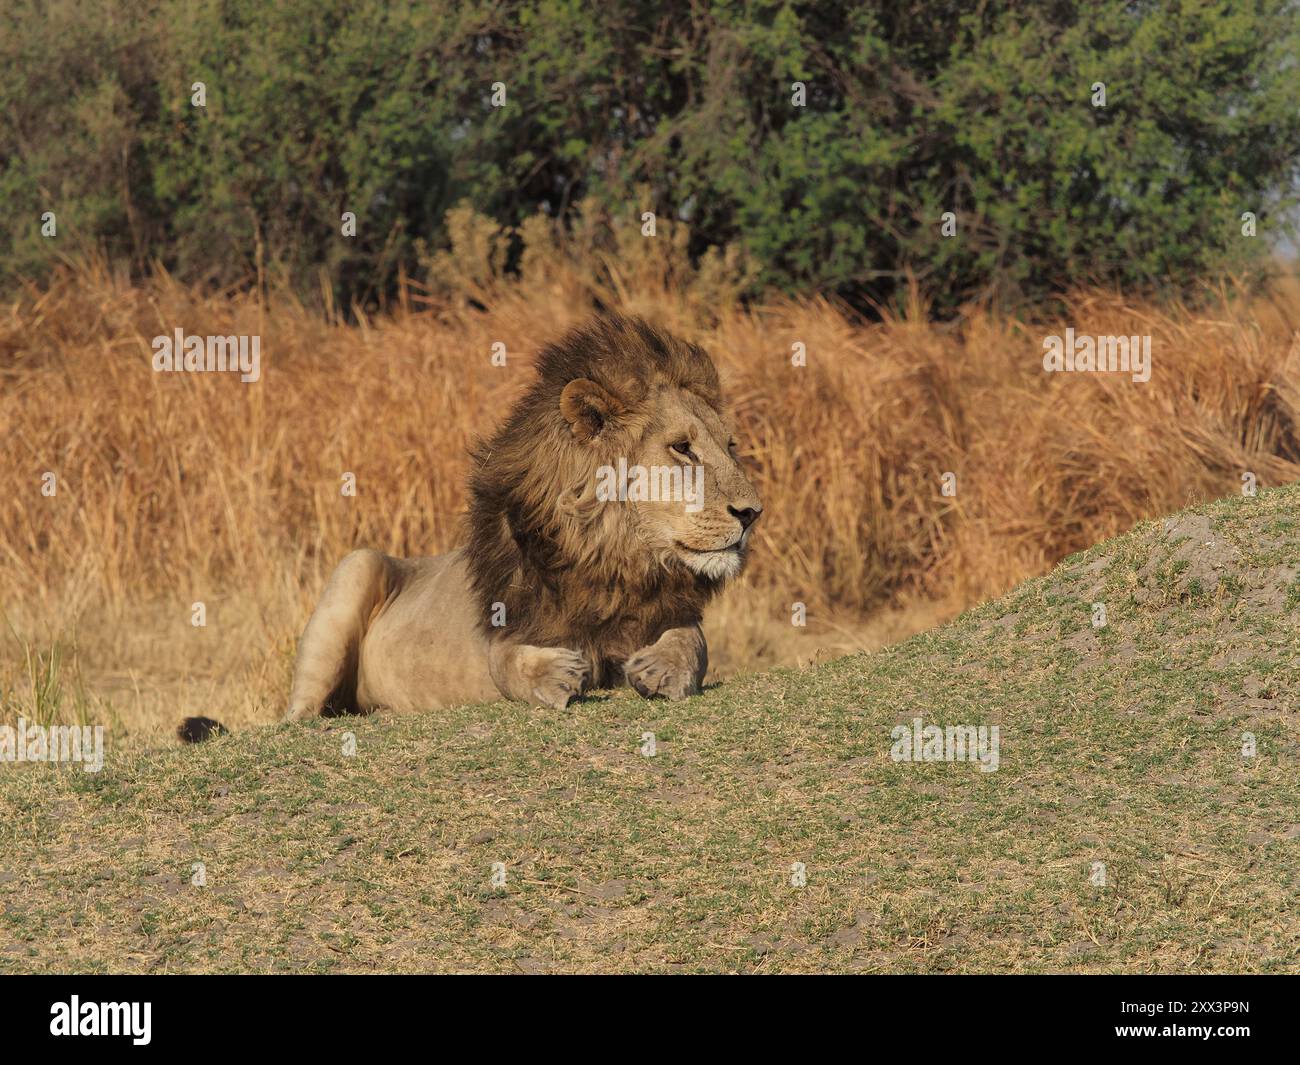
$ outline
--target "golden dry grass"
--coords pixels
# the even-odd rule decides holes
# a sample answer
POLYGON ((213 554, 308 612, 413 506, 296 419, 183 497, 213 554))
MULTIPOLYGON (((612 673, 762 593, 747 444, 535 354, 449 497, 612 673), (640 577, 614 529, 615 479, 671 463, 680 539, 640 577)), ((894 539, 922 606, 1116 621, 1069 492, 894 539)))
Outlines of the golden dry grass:
POLYGON ((540 346, 589 314, 595 302, 648 316, 706 345, 720 365, 766 505, 749 574, 707 621, 718 675, 879 644, 931 624, 1047 569, 1064 555, 1191 502, 1239 492, 1245 470, 1266 487, 1300 476, 1300 295, 1293 286, 1251 299, 1225 289, 1199 309, 1132 303, 1113 293, 1081 292, 1032 323, 974 308, 954 323, 930 323, 920 299, 902 316, 866 324, 822 299, 740 305, 732 282, 745 265, 716 258, 688 272, 681 231, 598 254, 528 226, 522 278, 504 278, 493 236, 464 214, 455 255, 432 260, 432 285, 406 288, 397 306, 351 324, 258 285, 249 293, 200 293, 159 274, 138 286, 103 264, 83 264, 16 298, 0 317, 0 485, 0 605, 10 623, 0 661, 9 717, 30 704, 27 656, 64 648, 67 698, 81 692, 89 714, 110 720, 124 737, 156 740, 185 713, 208 713, 236 726, 276 717, 285 697, 293 645, 329 569, 349 548, 364 544, 397 553, 434 553, 456 542, 469 441, 493 427, 540 346), (260 334, 264 379, 246 386, 232 376, 152 373, 149 340, 179 327, 191 334, 260 334), (1154 374, 1146 385, 1118 376, 1042 373, 1042 337, 1070 326, 1083 334, 1152 335, 1154 374), (808 628, 790 625, 792 603, 808 604, 808 628), (206 603, 207 627, 191 626, 191 603, 206 603), (941 475, 957 474, 957 496, 940 495, 941 475), (489 361, 495 341, 510 353, 504 369, 489 361), (340 494, 343 473, 356 474, 356 498, 340 494), (58 477, 55 497, 40 494, 44 471, 58 477), (807 366, 791 366, 793 343, 806 344, 807 366))

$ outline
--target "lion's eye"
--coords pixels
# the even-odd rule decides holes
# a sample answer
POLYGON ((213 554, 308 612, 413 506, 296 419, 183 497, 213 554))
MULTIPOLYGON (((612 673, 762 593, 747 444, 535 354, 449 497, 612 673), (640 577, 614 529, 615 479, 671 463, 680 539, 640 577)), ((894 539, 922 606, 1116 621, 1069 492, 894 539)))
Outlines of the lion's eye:
POLYGON ((695 456, 691 449, 690 440, 684 440, 670 445, 670 449, 682 457, 693 461, 695 456))

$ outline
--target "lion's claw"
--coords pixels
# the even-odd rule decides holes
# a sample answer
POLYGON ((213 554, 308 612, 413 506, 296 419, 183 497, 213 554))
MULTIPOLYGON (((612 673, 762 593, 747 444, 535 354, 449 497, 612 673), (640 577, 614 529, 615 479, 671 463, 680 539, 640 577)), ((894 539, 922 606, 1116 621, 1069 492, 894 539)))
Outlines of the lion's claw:
POLYGON ((662 696, 674 701, 698 694, 700 689, 694 671, 664 661, 654 647, 649 647, 637 652, 627 660, 624 666, 624 674, 628 684, 644 697, 662 696))
POLYGON ((539 661, 528 670, 533 677, 532 699, 538 704, 559 710, 564 709, 572 699, 581 694, 590 671, 585 658, 576 652, 562 648, 540 648, 539 661))

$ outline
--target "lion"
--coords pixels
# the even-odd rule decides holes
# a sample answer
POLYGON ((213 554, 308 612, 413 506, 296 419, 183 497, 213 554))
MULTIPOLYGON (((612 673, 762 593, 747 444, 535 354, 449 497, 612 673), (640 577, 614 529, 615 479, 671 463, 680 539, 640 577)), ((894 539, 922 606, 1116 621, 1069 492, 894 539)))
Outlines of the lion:
MULTIPOLYGON (((744 566, 761 501, 737 458, 731 418, 724 407, 716 369, 707 352, 637 318, 609 314, 596 319, 541 350, 534 381, 493 436, 473 448, 465 546, 436 557, 396 558, 368 548, 351 552, 333 571, 300 641, 285 721, 336 713, 415 712, 507 698, 559 710, 590 689, 628 685, 643 696, 677 700, 699 693, 708 666, 707 648, 700 624, 704 607, 744 566), (615 471, 636 470, 640 481, 610 498, 615 471), (652 490, 691 485, 693 493, 652 490)), ((186 740, 209 732, 191 718, 179 730, 186 740)))

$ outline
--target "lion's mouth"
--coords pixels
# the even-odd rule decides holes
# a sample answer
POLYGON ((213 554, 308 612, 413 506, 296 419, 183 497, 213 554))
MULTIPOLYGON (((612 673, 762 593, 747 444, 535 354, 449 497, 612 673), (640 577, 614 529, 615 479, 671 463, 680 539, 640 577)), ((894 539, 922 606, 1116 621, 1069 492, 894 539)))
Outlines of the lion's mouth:
POLYGON ((721 581, 737 576, 744 564, 744 540, 742 536, 732 543, 720 548, 706 549, 694 548, 675 540, 679 562, 695 573, 712 581, 721 581))
POLYGON ((730 544, 720 548, 702 549, 691 547, 676 540, 676 546, 681 549, 691 554, 704 556, 731 553, 740 553, 742 542, 738 539, 730 544))

